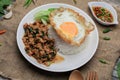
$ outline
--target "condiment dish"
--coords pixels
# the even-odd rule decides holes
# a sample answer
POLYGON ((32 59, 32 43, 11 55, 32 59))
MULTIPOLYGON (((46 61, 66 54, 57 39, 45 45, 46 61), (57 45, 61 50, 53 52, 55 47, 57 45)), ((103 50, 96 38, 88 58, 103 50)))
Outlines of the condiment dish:
POLYGON ((98 22, 104 25, 114 25, 118 24, 118 19, 117 21, 118 18, 116 10, 109 4, 105 2, 99 2, 95 1, 97 2, 89 2, 88 5, 92 13, 92 14, 98 22), (111 14, 113 18, 113 21, 111 22, 106 22, 102 20, 96 16, 94 11, 93 8, 94 7, 100 7, 105 9, 109 11, 111 14))

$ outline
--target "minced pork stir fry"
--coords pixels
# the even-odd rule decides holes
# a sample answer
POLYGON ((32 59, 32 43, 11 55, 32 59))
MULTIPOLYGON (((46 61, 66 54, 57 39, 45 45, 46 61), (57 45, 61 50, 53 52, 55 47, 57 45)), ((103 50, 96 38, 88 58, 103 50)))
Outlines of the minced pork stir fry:
POLYGON ((54 46, 55 42, 54 39, 49 38, 48 35, 48 27, 46 26, 41 22, 35 22, 32 24, 26 24, 28 23, 24 24, 24 27, 25 33, 23 37, 24 38, 22 38, 25 45, 25 50, 28 54, 28 55, 32 56, 36 59, 37 59, 38 62, 46 65, 47 66, 51 65, 50 64, 50 62, 52 62, 56 55, 57 51, 57 48, 56 50, 54 46))

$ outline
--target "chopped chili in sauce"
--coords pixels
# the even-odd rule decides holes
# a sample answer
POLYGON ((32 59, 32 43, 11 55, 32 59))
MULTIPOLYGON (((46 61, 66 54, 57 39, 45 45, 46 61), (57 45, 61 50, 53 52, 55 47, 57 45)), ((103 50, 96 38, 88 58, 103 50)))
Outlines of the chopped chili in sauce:
POLYGON ((102 7, 96 6, 92 8, 94 12, 94 13, 96 16, 97 17, 101 20, 105 22, 110 22, 108 23, 113 22, 113 17, 110 11, 102 7))

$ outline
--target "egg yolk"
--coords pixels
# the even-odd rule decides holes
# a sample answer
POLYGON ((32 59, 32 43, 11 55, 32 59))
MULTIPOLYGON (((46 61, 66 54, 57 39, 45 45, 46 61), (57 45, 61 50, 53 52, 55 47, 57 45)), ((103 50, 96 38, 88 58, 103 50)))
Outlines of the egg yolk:
POLYGON ((61 24, 60 27, 64 33, 68 35, 73 38, 73 36, 74 38, 76 34, 77 36, 78 30, 76 24, 72 22, 65 22, 61 24))

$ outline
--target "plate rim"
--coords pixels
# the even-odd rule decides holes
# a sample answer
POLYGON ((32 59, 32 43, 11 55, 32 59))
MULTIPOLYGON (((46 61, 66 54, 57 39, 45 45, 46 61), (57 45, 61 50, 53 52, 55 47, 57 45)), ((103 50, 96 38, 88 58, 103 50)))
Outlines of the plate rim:
MULTIPOLYGON (((17 37, 16 35, 17 43, 18 47, 21 53, 28 62, 40 69, 51 72, 65 72, 73 70, 81 67, 87 63, 89 60, 90 62, 90 58, 91 60, 94 55, 97 49, 99 43, 99 39, 98 34, 99 36, 98 31, 98 30, 95 23, 91 17, 85 12, 81 9, 69 4, 61 3, 47 3, 49 4, 44 4, 37 7, 31 10, 27 13, 26 14, 22 19, 19 24, 17 30, 17 37), (94 51, 95 52, 91 52, 93 53, 89 58, 89 59, 85 61, 87 62, 85 62, 80 66, 75 67, 71 69, 65 70, 52 70, 41 67, 40 67, 34 63, 33 62, 32 63, 30 59, 29 61, 29 58, 23 54, 22 49, 21 51, 19 40, 18 41, 19 38, 18 33, 21 22, 26 18, 26 15, 28 15, 32 12, 36 10, 41 7, 47 6, 51 6, 49 5, 60 5, 70 6, 74 8, 78 9, 85 13, 87 16, 88 18, 89 16, 89 20, 90 18, 93 24, 94 22, 96 32, 98 33, 96 34, 97 40, 96 47, 94 51)), ((30 57, 29 54, 28 56, 30 57)), ((63 7, 64 7, 65 6, 63 6, 63 7)), ((27 54, 26 53, 26 55, 27 55, 27 54)))

